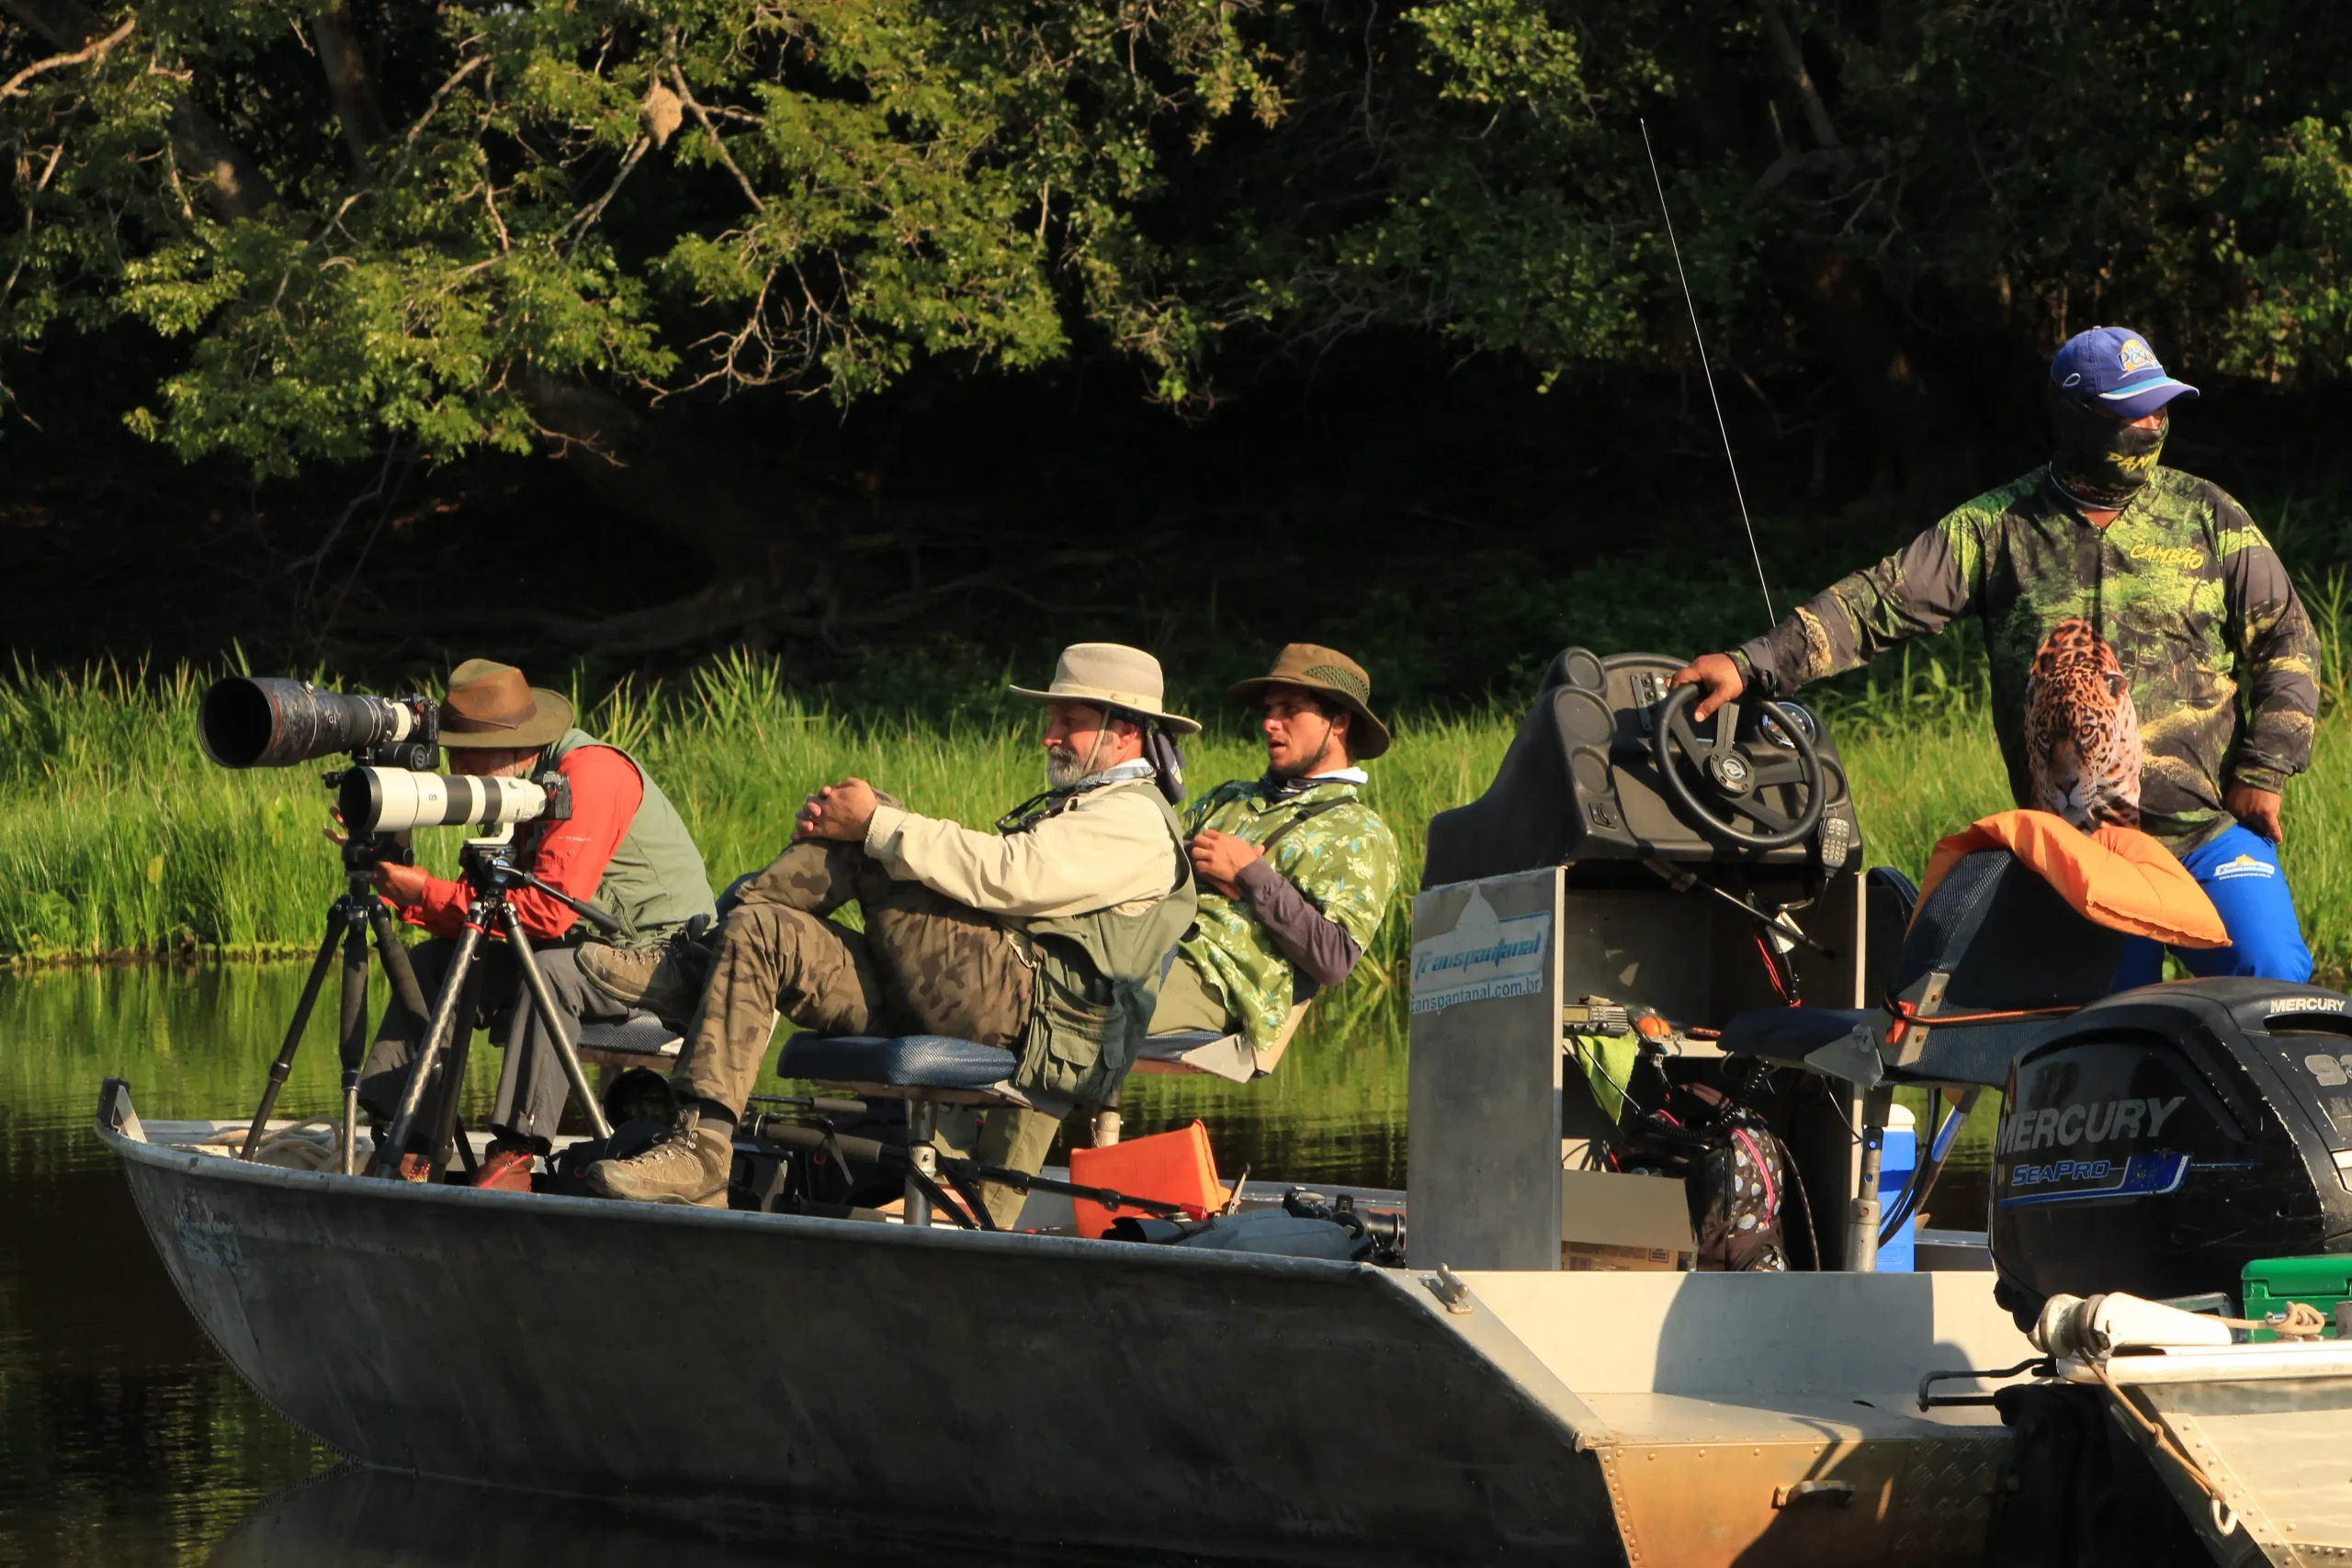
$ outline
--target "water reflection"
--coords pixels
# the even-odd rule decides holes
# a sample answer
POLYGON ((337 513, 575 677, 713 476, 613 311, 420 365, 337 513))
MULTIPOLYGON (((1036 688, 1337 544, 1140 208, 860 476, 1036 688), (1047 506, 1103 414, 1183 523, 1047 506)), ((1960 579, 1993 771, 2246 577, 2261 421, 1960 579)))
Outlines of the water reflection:
POLYGON ((695 1508, 691 1514, 625 1507, 588 1499, 542 1497, 349 1469, 285 1490, 251 1513, 207 1560, 207 1568, 512 1568, 519 1564, 561 1562, 568 1568, 641 1568, 650 1563, 692 1563, 696 1568, 772 1568, 780 1563, 824 1564, 829 1568, 928 1568, 943 1561, 985 1568, 994 1565, 1170 1564, 1193 1560, 1123 1548, 1096 1550, 1042 1541, 1008 1543, 1001 1532, 960 1538, 955 1530, 855 1517, 695 1508))

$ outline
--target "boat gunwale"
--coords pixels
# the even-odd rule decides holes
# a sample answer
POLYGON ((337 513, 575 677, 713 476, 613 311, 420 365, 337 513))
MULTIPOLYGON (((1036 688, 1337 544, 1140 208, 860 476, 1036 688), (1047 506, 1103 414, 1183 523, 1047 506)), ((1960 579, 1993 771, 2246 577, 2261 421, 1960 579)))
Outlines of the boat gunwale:
MULTIPOLYGON (((730 1210, 405 1181, 263 1165, 149 1140, 108 1122, 111 1089, 103 1090, 96 1131, 124 1159, 191 1176, 309 1194, 334 1190, 373 1201, 452 1206, 524 1207, 530 1212, 582 1221, 598 1218, 622 1224, 774 1229, 816 1240, 919 1247, 976 1247, 983 1253, 1011 1252, 1024 1257, 1114 1258, 1148 1269, 1220 1270, 1238 1276, 1316 1280, 1334 1286, 1369 1277, 1382 1279, 1417 1296, 1427 1296, 1436 1277, 1430 1270, 1381 1269, 1371 1264, 1143 1244, 1029 1232, 991 1232, 938 1225, 923 1229, 842 1218, 730 1210)), ((132 1125, 138 1121, 129 1084, 123 1083, 119 1102, 132 1125)))

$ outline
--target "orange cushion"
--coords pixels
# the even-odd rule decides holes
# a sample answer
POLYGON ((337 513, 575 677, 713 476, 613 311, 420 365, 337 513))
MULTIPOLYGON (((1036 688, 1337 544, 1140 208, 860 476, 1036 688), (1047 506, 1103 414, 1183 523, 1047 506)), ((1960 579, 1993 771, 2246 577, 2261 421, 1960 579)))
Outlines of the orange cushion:
MULTIPOLYGON (((1071 1149, 1070 1173, 1073 1183, 1112 1190, 1122 1194, 1193 1205, 1213 1213, 1224 1206, 1227 1192, 1217 1181, 1205 1125, 1197 1120, 1185 1128, 1122 1142, 1109 1147, 1071 1149)), ((1141 1211, 1122 1208, 1116 1214, 1095 1202, 1075 1200, 1076 1226, 1082 1236, 1102 1237, 1116 1217, 1139 1215, 1141 1211)))
POLYGON ((2163 844, 2135 829, 2106 825, 2086 834, 2052 812, 2015 808, 1990 816, 1939 841, 1932 852, 1919 897, 1920 908, 1947 874, 1967 854, 1988 848, 2005 848, 2051 885, 2075 909, 2099 925, 2184 948, 2207 949, 2226 946, 2230 941, 2218 911, 2196 879, 2163 844))

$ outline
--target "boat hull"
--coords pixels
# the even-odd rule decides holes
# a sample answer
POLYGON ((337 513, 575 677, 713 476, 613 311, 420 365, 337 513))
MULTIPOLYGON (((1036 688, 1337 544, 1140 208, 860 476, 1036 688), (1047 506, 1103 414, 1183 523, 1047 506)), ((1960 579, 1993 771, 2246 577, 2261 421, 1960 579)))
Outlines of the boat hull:
POLYGON ((1578 1446, 1576 1401, 1533 1368, 1509 1371, 1515 1343, 1481 1348, 1417 1277, 1363 1267, 1035 1236, 996 1236, 422 1186, 259 1167, 147 1143, 132 1119, 100 1132, 120 1155, 143 1220, 190 1310, 230 1362, 281 1413, 328 1445, 369 1466, 536 1490, 613 1497, 726 1498, 792 1507, 876 1512, 1002 1537, 1362 1562, 1623 1562, 1601 1466, 1578 1446))

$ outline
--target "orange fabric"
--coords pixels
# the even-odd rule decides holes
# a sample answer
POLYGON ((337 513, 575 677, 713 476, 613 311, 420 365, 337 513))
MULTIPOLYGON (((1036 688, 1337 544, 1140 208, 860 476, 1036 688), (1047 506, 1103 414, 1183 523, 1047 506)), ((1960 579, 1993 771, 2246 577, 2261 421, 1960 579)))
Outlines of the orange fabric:
MULTIPOLYGON (((1073 1183, 1112 1190, 1123 1195, 1194 1205, 1213 1213, 1223 1207, 1228 1193, 1217 1181, 1205 1125, 1197 1120, 1185 1128, 1123 1142, 1105 1148, 1073 1148, 1070 1154, 1070 1173, 1073 1183)), ((1100 1238, 1116 1217, 1141 1213, 1125 1208, 1115 1213, 1086 1200, 1074 1200, 1076 1226, 1081 1235, 1100 1238)))
POLYGON ((2075 909, 2098 924, 2183 948, 2204 949, 2226 947, 2230 940, 2217 910, 2199 883, 2159 841, 2134 829, 2105 825, 2086 834, 2052 813, 2015 808, 1990 816, 1939 841, 1932 852, 1918 902, 1923 908, 1938 885, 1965 855, 1983 849, 2004 848, 2051 885, 2075 909))

